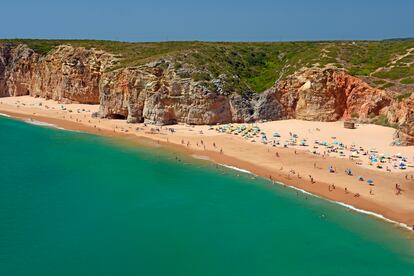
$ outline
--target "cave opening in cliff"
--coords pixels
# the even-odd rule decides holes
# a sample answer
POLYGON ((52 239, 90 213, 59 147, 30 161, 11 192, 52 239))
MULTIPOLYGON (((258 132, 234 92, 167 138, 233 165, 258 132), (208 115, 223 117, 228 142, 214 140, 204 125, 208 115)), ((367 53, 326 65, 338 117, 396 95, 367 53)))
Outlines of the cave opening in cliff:
POLYGON ((120 114, 112 114, 108 117, 111 119, 117 119, 124 120, 128 117, 127 116, 120 114))

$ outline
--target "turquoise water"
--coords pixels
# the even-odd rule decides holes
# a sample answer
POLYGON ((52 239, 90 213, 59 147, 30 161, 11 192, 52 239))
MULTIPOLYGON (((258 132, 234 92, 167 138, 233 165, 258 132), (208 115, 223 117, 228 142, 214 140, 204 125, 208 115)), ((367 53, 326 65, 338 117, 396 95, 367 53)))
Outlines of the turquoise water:
POLYGON ((259 179, 253 180, 247 175, 238 176, 232 170, 220 169, 207 162, 184 159, 181 163, 175 160, 175 153, 154 147, 134 147, 101 137, 40 127, 0 117, 0 275, 237 275, 414 275, 414 243, 410 234, 382 221, 350 211, 335 204, 299 193, 293 190, 259 179))

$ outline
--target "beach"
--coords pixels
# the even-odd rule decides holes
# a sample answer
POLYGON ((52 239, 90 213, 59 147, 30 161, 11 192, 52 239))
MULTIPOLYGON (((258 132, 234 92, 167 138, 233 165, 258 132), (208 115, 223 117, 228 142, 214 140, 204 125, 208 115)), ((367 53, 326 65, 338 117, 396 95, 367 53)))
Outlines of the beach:
MULTIPOLYGON (((138 138, 147 138, 164 145, 178 149, 199 158, 208 159, 216 163, 241 169, 252 173, 252 178, 256 175, 287 186, 291 186, 330 200, 339 202, 380 215, 395 222, 405 224, 408 229, 414 226, 414 181, 411 177, 414 173, 414 168, 406 167, 403 171, 398 167, 399 160, 387 159, 381 168, 369 163, 367 152, 376 152, 385 156, 403 156, 412 162, 414 155, 414 147, 396 147, 391 145, 394 129, 373 125, 358 125, 356 129, 345 129, 342 122, 331 123, 290 120, 258 123, 250 127, 257 127, 266 134, 269 142, 263 144, 260 137, 245 139, 233 132, 225 133, 217 131, 217 127, 180 125, 160 126, 141 124, 129 124, 124 120, 92 118, 92 114, 98 111, 99 105, 65 104, 45 99, 23 96, 21 97, 0 98, 0 113, 25 120, 33 124, 49 124, 44 126, 82 131, 109 136, 122 136, 132 141, 138 138), (335 143, 347 145, 342 154, 335 147, 333 152, 324 143, 331 145, 335 143), (276 130, 280 138, 279 146, 270 141, 276 130), (351 147, 360 149, 357 157, 350 159, 351 147), (366 182, 372 180, 371 186, 366 182), (285 144, 291 140, 293 144, 285 144), (351 175, 347 172, 352 171, 351 175)), ((240 125, 233 124, 232 128, 237 129, 240 125)))

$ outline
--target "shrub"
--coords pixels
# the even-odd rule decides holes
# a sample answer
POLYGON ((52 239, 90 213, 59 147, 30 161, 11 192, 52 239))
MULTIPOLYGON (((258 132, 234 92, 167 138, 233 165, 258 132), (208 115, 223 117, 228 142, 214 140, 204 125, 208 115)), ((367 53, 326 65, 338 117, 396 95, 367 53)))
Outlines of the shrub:
POLYGON ((194 72, 192 75, 192 79, 195 81, 207 81, 211 80, 210 74, 206 72, 194 72))
POLYGON ((413 92, 407 92, 407 93, 400 95, 399 94, 396 98, 396 100, 398 100, 399 102, 405 99, 410 97, 412 93, 413 92))
POLYGON ((375 124, 383 126, 388 127, 396 128, 397 126, 395 124, 391 124, 388 119, 387 116, 383 115, 380 115, 376 117, 372 122, 375 124))
POLYGON ((414 78, 408 78, 401 80, 400 83, 403 84, 409 85, 410 84, 414 84, 414 78))

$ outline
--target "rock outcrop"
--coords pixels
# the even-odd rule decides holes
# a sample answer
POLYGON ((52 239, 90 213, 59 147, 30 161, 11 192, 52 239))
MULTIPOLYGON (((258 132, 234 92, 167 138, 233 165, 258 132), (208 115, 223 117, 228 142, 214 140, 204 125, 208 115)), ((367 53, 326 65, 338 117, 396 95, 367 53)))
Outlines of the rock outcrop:
POLYGON ((130 122, 144 122, 160 124, 174 124, 180 122, 190 124, 212 124, 234 122, 247 122, 253 120, 254 98, 258 98, 257 94, 243 97, 242 95, 222 93, 208 89, 202 82, 195 81, 190 78, 183 78, 177 75, 172 64, 166 61, 162 61, 162 65, 157 63, 134 68, 128 68, 105 74, 102 78, 100 85, 101 96, 100 101, 100 116, 114 118, 126 118, 130 122))
MULTIPOLYGON (((95 104, 100 104, 99 117, 125 119, 130 123, 145 122, 160 124, 186 123, 191 124, 211 124, 237 122, 249 122, 261 120, 274 120, 294 118, 306 120, 331 121, 350 119, 369 122, 373 117, 386 116, 389 122, 399 126, 395 138, 403 145, 414 144, 414 96, 399 102, 389 92, 371 87, 361 79, 351 76, 344 71, 334 68, 310 68, 304 69, 278 82, 271 88, 260 94, 248 90, 240 94, 225 89, 226 76, 222 75, 212 80, 195 80, 190 77, 198 69, 190 67, 177 69, 173 61, 164 58, 138 67, 109 70, 114 63, 114 56, 103 51, 63 45, 55 48, 46 55, 41 55, 24 45, 14 45, 2 44, 0 48, 0 97, 29 95, 62 101, 95 104)), ((232 76, 233 80, 238 81, 238 76, 232 76)))
POLYGON ((378 115, 392 102, 392 97, 382 90, 373 88, 361 80, 348 74, 341 70, 330 68, 324 69, 314 68, 301 71, 277 83, 273 89, 274 93, 279 93, 279 100, 289 118, 294 118, 306 120, 329 121, 336 121, 342 119, 357 118, 361 120, 378 115))
POLYGON ((24 45, 13 46, 5 44, 7 45, 0 45, 0 96, 16 96, 29 95, 30 93, 32 79, 35 74, 35 69, 38 63, 38 55, 31 49, 24 45))
POLYGON ((400 102, 394 102, 393 104, 389 109, 387 114, 388 116, 388 120, 392 123, 399 126, 394 136, 395 143, 399 145, 403 145, 405 146, 410 145, 414 145, 414 93, 412 93, 410 97, 400 102))
POLYGON ((129 122, 146 122, 160 124, 173 124, 180 122, 191 124, 206 124, 223 123, 232 121, 232 117, 227 97, 212 93, 200 84, 189 79, 183 79, 177 76, 173 70, 156 67, 143 66, 139 68, 129 68, 107 74, 103 76, 100 86, 101 92, 100 105, 100 114, 102 117, 123 118, 127 118, 129 122))
POLYGON ((111 55, 102 51, 91 49, 77 48, 70 46, 60 46, 55 49, 45 56, 41 56, 25 45, 14 46, 5 44, 0 46, 0 96, 14 96, 29 95, 62 101, 96 104, 99 104, 99 85, 100 77, 111 64, 113 59, 111 55))

